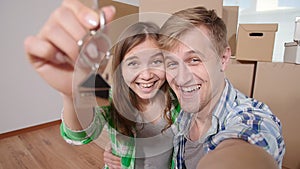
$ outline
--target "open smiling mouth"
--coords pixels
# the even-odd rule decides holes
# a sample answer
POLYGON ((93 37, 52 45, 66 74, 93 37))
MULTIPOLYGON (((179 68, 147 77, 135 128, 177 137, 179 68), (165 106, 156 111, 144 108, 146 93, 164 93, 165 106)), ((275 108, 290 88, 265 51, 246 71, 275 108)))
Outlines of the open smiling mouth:
POLYGON ((200 89, 201 87, 201 85, 192 85, 194 86, 182 87, 182 86, 178 88, 184 93, 191 93, 200 89))
POLYGON ((145 88, 146 89, 151 88, 158 82, 156 81, 149 83, 137 83, 137 85, 141 88, 145 88))

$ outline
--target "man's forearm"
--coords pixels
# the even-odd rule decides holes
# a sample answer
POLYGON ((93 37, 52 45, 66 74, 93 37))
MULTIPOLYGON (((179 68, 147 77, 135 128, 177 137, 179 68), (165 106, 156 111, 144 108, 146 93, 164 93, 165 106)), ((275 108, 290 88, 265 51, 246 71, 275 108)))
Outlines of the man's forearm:
POLYGON ((201 159, 198 164, 197 168, 206 169, 262 169, 277 169, 279 168, 276 162, 273 157, 260 147, 251 144, 244 141, 235 139, 230 139, 232 140, 227 140, 222 142, 216 149, 210 152, 201 159))

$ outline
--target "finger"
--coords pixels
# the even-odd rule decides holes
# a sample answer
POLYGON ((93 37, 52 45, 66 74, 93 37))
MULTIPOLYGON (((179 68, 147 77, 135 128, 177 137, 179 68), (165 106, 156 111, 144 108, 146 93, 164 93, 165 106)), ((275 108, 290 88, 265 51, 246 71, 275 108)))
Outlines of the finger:
POLYGON ((110 165, 108 165, 110 169, 122 169, 120 166, 110 165))
POLYGON ((74 13, 69 9, 65 7, 60 7, 54 12, 53 17, 55 21, 57 21, 60 26, 67 32, 68 32, 71 37, 77 42, 79 40, 87 33, 87 29, 82 25, 76 17, 74 13))
POLYGON ((25 50, 27 54, 29 60, 33 65, 33 66, 37 68, 41 66, 42 62, 38 62, 40 61, 47 62, 52 62, 56 64, 59 64, 66 63, 66 59, 64 59, 58 50, 51 44, 47 41, 42 40, 34 36, 29 36, 24 40, 24 44, 25 50))
POLYGON ((119 165, 121 164, 117 165, 111 163, 107 163, 105 162, 106 165, 111 169, 122 169, 121 165, 119 165))
POLYGON ((114 6, 104 6, 106 7, 102 7, 101 10, 104 12, 106 21, 107 23, 112 21, 114 16, 116 12, 116 10, 114 6))
POLYGON ((116 164, 119 164, 121 160, 121 158, 116 156, 111 153, 111 151, 104 151, 104 159, 108 160, 106 161, 108 162, 116 164))
POLYGON ((71 60, 67 58, 67 56, 60 52, 59 52, 57 48, 56 48, 51 44, 47 41, 42 40, 35 36, 28 36, 24 41, 24 47, 28 57, 31 63, 35 64, 34 61, 35 60, 40 59, 38 60, 43 60, 52 62, 56 64, 61 64, 68 63, 71 65, 73 64, 68 61, 71 60))
POLYGON ((52 57, 57 51, 54 46, 49 43, 46 41, 42 40, 35 36, 29 36, 24 40, 24 44, 25 50, 29 57, 30 56, 36 56, 42 58, 40 59, 51 60, 52 58, 52 57))
POLYGON ((42 39, 44 39, 53 45, 63 53, 68 56, 74 63, 79 53, 79 49, 77 44, 76 42, 70 34, 63 28, 53 20, 49 20, 49 23, 47 23, 40 33, 38 37, 39 37, 42 39))
POLYGON ((109 144, 106 144, 105 148, 105 152, 103 153, 107 152, 111 152, 111 143, 107 143, 109 144))
POLYGON ((81 24, 85 26, 86 28, 91 29, 95 28, 99 23, 99 17, 97 13, 93 10, 87 7, 83 4, 77 0, 64 0, 62 4, 62 6, 66 7, 67 8, 71 9, 71 10, 77 17, 81 24))
POLYGON ((106 151, 104 153, 104 162, 107 164, 118 166, 122 165, 121 164, 121 158, 114 155, 110 152, 106 151))

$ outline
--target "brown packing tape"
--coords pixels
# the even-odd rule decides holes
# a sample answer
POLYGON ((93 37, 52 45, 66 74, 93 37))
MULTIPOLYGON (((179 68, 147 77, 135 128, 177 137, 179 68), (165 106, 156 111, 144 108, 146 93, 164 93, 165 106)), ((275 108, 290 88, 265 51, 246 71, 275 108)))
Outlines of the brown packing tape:
POLYGON ((252 31, 267 32, 277 32, 278 28, 278 24, 240 24, 240 26, 239 24, 240 28, 245 29, 247 31, 252 31))

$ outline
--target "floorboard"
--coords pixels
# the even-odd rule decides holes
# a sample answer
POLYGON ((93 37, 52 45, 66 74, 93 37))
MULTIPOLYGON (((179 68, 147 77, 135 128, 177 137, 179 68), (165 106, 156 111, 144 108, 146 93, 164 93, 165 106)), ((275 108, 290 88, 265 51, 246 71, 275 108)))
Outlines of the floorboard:
MULTIPOLYGON (((64 141, 60 135, 59 130, 59 125, 55 125, 50 127, 24 133, 14 136, 6 138, 0 139, 0 151, 1 155, 0 162, 0 169, 88 169, 98 169, 103 167, 103 145, 107 145, 101 140, 101 136, 96 142, 81 146, 73 146, 68 144, 64 141)), ((104 139, 105 141, 108 139, 104 139)))

